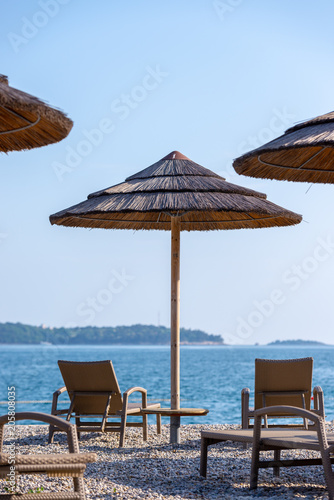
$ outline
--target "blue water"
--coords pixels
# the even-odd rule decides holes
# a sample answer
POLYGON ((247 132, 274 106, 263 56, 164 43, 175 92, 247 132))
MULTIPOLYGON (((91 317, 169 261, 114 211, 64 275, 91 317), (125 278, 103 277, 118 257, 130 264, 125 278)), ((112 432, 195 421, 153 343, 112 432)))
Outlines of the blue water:
MULTIPOLYGON (((24 403, 28 401, 51 401, 53 391, 62 386, 63 382, 57 364, 57 360, 90 361, 108 359, 112 360, 122 392, 135 385, 145 387, 148 392, 148 399, 161 401, 161 406, 169 406, 170 388, 170 351, 169 346, 1 346, 0 355, 0 402, 7 402, 7 387, 15 386, 17 404, 16 411, 41 411, 49 413, 51 409, 51 403, 24 403)), ((314 360, 313 385, 321 385, 325 395, 326 420, 334 420, 334 346, 303 347, 241 346, 230 347, 216 346, 181 346, 181 407, 204 407, 210 410, 207 416, 194 418, 188 417, 183 419, 182 423, 240 423, 240 393, 243 387, 250 387, 252 398, 254 383, 254 358, 282 359, 312 356, 314 360)), ((0 404, 0 415, 7 412, 7 404, 0 404)), ((151 415, 148 423, 154 423, 154 419, 151 415)))

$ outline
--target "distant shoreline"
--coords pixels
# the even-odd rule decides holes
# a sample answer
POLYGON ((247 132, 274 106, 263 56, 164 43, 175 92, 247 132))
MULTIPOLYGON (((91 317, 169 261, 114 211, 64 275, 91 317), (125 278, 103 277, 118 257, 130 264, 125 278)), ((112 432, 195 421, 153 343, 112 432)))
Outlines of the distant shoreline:
MULTIPOLYGON (((129 326, 103 327, 90 326, 82 327, 64 327, 54 328, 43 325, 37 326, 27 325, 20 323, 0 323, 0 345, 25 345, 60 346, 77 346, 81 345, 92 346, 105 346, 109 345, 128 346, 170 346, 170 328, 163 326, 137 324, 129 326)), ((180 328, 180 346, 236 346, 241 344, 226 344, 222 336, 207 333, 201 330, 180 328)), ((290 340, 277 340, 261 346, 278 347, 276 346, 287 347, 325 346, 329 344, 312 340, 292 339, 290 340)), ((259 346, 256 342, 255 347, 259 346)))
MULTIPOLYGON (((25 344, 50 346, 51 345, 166 345, 170 345, 170 329, 164 326, 146 325, 139 324, 128 326, 104 327, 87 326, 85 327, 64 327, 56 328, 48 327, 44 325, 38 326, 27 325, 19 323, 0 323, 0 345, 21 345, 25 344)), ((201 330, 196 330, 180 328, 180 341, 181 345, 224 345, 224 339, 219 335, 215 335, 209 334, 201 330)))
MULTIPOLYGON (((8 346, 9 347, 29 347, 34 348, 39 347, 47 349, 48 348, 64 348, 99 347, 103 348, 112 347, 118 347, 131 348, 135 347, 142 348, 170 348, 170 344, 131 344, 127 343, 99 344, 88 343, 82 344, 50 344, 46 345, 42 343, 0 343, 0 347, 8 346)), ((258 348, 299 348, 326 348, 324 347, 333 348, 334 344, 324 344, 320 343, 316 344, 288 344, 286 345, 282 344, 278 345, 278 344, 273 345, 269 344, 231 344, 211 343, 205 342, 203 343, 180 343, 181 348, 192 347, 207 347, 238 348, 242 349, 251 348, 257 349, 258 348)))
MULTIPOLYGON (((169 348, 171 345, 166 343, 162 344, 141 344, 135 343, 131 344, 127 343, 112 343, 108 344, 96 343, 69 344, 61 343, 57 344, 57 343, 52 344, 52 343, 47 344, 43 343, 1 343, 0 341, 0 346, 26 346, 35 347, 37 346, 46 348, 51 347, 110 347, 165 347, 169 348)), ((213 347, 233 347, 232 345, 210 342, 197 343, 181 342, 180 345, 182 347, 204 346, 213 347)), ((253 347, 251 344, 247 347, 253 347)), ((246 347, 248 346, 239 346, 242 347, 246 347)))
POLYGON ((306 340, 299 339, 295 340, 277 340, 266 345, 271 346, 320 346, 328 346, 328 344, 322 342, 311 340, 306 340))

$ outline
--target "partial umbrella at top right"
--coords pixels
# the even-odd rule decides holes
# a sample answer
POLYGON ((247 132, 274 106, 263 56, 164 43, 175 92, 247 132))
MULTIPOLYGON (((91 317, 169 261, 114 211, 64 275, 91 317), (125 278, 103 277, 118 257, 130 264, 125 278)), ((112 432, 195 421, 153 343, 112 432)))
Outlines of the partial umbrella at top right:
POLYGON ((334 184, 334 111, 295 125, 287 130, 283 135, 264 145, 245 154, 234 160, 233 165, 237 173, 250 177, 292 181, 297 182, 326 183, 334 184))

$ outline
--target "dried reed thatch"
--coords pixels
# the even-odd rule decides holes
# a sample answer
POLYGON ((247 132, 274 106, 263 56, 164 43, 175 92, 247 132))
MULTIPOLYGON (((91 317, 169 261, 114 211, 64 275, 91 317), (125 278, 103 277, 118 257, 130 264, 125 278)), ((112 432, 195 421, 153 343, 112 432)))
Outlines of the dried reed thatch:
POLYGON ((155 230, 171 230, 171 217, 178 216, 180 220, 181 230, 191 231, 250 228, 293 225, 303 220, 301 216, 269 202, 264 194, 226 182, 224 178, 190 160, 178 152, 172 152, 161 160, 147 168, 129 177, 122 183, 89 195, 87 200, 50 216, 51 223, 66 226, 115 229, 155 230))
POLYGON ((334 111, 299 124, 288 129, 285 134, 270 142, 236 159, 233 164, 237 173, 253 177, 293 181, 300 181, 316 183, 334 183, 334 111))
POLYGON ((9 86, 7 77, 0 74, 0 151, 4 152, 25 150, 43 146, 60 141, 66 137, 74 124, 64 113, 57 109, 49 106, 37 98, 26 93, 9 86))
MULTIPOLYGON (((228 183, 221 177, 207 169, 193 162, 179 152, 174 151, 153 165, 127 178, 125 182, 89 195, 87 200, 51 216, 50 220, 52 224, 81 227, 96 227, 112 229, 154 229, 171 231, 171 410, 180 410, 180 235, 180 231, 248 228, 291 225, 301 222, 301 217, 267 201, 264 194, 228 183)), ((171 418, 170 435, 170 443, 180 443, 180 417, 174 414, 171 418)))

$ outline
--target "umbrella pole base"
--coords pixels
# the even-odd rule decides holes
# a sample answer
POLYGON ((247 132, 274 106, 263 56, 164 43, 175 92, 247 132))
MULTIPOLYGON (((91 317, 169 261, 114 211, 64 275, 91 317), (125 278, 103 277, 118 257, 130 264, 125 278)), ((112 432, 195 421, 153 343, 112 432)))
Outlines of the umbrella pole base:
POLYGON ((180 416, 171 416, 170 421, 170 443, 175 444, 180 444, 180 416))

